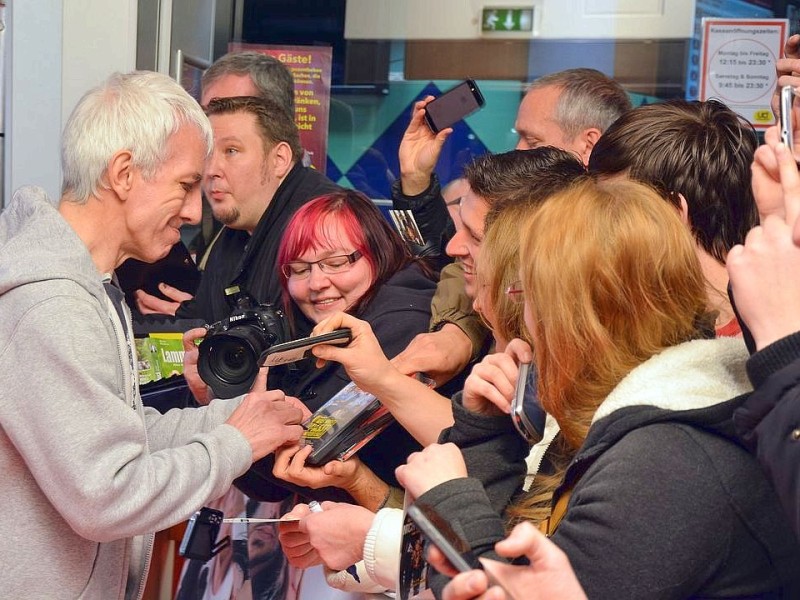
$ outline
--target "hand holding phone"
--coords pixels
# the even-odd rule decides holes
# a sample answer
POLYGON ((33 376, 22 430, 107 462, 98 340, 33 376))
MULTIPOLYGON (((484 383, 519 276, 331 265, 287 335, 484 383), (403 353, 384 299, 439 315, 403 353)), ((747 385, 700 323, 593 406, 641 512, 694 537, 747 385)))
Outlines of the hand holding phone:
POLYGON ((485 105, 485 100, 475 81, 468 79, 447 91, 429 103, 425 107, 425 120, 431 130, 436 133, 451 126, 479 109, 485 105))
POLYGON ((416 503, 408 506, 407 514, 429 542, 441 551, 453 567, 460 573, 474 569, 483 569, 482 565, 472 553, 470 548, 466 541, 453 530, 452 526, 432 507, 423 503, 416 503))
MULTIPOLYGON (((406 515, 417 526, 424 537, 443 554, 452 567, 460 573, 475 569, 484 570, 483 565, 473 553, 469 545, 433 507, 424 503, 417 502, 408 506, 406 515)), ((487 577, 491 585, 503 588, 496 579, 487 572, 487 577)))
POLYGON ((310 350, 315 346, 323 344, 346 345, 352 340, 352 331, 348 328, 342 328, 330 332, 274 345, 264 351, 261 356, 259 362, 261 366, 272 366, 281 365, 301 360, 312 355, 310 350))

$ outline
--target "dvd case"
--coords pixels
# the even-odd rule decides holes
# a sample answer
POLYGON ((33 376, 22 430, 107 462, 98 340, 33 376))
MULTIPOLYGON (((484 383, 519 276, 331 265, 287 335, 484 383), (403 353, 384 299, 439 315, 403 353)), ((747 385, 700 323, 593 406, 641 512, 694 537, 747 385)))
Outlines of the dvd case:
MULTIPOLYGON (((347 460, 393 422, 394 418, 375 396, 363 391, 352 381, 329 400, 304 422, 303 443, 314 447, 306 462, 310 465, 319 466, 333 460, 347 460)), ((426 377, 416 377, 430 388, 435 383, 426 377)))
POLYGON ((303 437, 304 443, 315 447, 306 462, 311 465, 321 465, 332 460, 346 460, 393 421, 393 417, 374 395, 364 392, 351 382, 336 394, 309 418, 304 424, 305 429, 303 437))

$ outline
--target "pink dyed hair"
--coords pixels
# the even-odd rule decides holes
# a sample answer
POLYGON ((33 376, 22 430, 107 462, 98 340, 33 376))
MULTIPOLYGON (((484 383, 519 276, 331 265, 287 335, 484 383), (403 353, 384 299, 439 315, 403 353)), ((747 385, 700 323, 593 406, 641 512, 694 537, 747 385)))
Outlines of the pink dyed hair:
POLYGON ((288 223, 280 244, 277 257, 277 267, 283 289, 284 304, 288 307, 292 304, 288 291, 288 282, 281 268, 308 251, 328 246, 333 242, 325 237, 325 224, 335 219, 371 267, 373 274, 372 285, 362 298, 348 312, 358 314, 360 308, 368 302, 377 288, 411 261, 410 253, 402 239, 389 224, 377 207, 363 194, 350 190, 343 190, 313 199, 299 209, 288 223))

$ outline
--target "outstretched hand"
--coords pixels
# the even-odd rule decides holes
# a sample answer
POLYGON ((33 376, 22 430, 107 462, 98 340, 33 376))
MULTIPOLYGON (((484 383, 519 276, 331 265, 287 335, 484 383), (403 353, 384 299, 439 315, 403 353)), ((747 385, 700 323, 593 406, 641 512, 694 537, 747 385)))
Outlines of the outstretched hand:
POLYGON ((338 313, 318 323, 312 332, 312 336, 330 332, 340 328, 350 328, 353 337, 347 346, 337 346, 329 344, 322 344, 312 348, 313 355, 317 357, 317 367, 323 366, 324 361, 334 361, 342 364, 351 380, 360 388, 369 393, 373 393, 377 386, 385 380, 388 374, 398 374, 384 354, 378 341, 368 323, 345 313, 338 313))
POLYGON ((408 458, 406 464, 398 466, 395 472, 398 481, 415 500, 431 489, 450 480, 467 477, 467 469, 460 449, 453 443, 446 444, 430 444, 421 451, 412 453, 408 458))
POLYGON ((333 460, 322 466, 307 465, 306 461, 314 448, 310 445, 302 446, 296 445, 276 449, 273 475, 279 478, 294 484, 314 489, 330 486, 347 489, 351 486, 361 463, 356 456, 347 461, 333 460))
POLYGON ((321 562, 333 570, 343 570, 362 559, 364 543, 375 514, 365 508, 347 503, 322 502, 322 512, 311 512, 307 505, 303 504, 297 506, 285 516, 298 517, 300 521, 292 521, 279 524, 279 540, 290 563, 294 566, 306 568, 321 562))
POLYGON ((393 366, 402 373, 409 375, 417 373, 423 373, 434 380, 437 386, 441 386, 466 368, 471 358, 473 349, 471 340, 459 327, 451 323, 446 323, 439 331, 417 334, 405 349, 391 360, 393 366))

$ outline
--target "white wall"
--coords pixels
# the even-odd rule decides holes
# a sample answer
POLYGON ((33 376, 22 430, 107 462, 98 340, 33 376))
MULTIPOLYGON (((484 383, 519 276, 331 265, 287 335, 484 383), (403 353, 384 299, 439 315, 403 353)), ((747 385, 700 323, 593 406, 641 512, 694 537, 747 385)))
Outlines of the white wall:
POLYGON ((44 187, 54 200, 59 197, 61 181, 60 160, 60 135, 64 122, 83 93, 115 71, 128 71, 134 69, 136 50, 136 0, 11 0, 8 4, 8 29, 5 74, 5 196, 7 204, 12 191, 25 184, 36 184, 44 187))
POLYGON ((100 83, 115 71, 125 72, 135 69, 136 48, 137 2, 133 0, 63 0, 64 6, 63 18, 62 89, 62 124, 66 120, 77 102, 87 90, 100 83))
POLYGON ((5 158, 4 162, 5 186, 4 198, 7 204, 12 191, 25 184, 39 184, 54 198, 58 198, 60 186, 59 141, 61 122, 61 94, 62 68, 61 59, 62 37, 62 0, 13 0, 7 4, 7 22, 5 78, 5 158))
POLYGON ((481 37, 481 24, 482 8, 534 8, 534 29, 532 33, 504 34, 508 37, 530 37, 546 39, 655 39, 688 38, 692 37, 695 0, 348 0, 346 7, 345 39, 472 39, 481 37))

